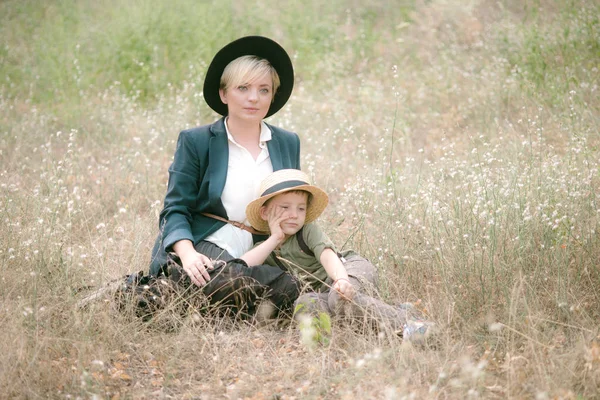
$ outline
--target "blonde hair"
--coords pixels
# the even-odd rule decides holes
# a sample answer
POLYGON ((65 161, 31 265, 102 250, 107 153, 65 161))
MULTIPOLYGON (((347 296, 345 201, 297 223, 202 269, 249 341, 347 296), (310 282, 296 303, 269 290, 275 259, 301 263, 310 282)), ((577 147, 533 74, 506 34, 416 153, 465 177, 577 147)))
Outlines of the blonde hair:
POLYGON ((229 63, 224 70, 220 80, 220 89, 226 91, 230 88, 249 83, 267 74, 271 76, 273 86, 272 90, 273 100, 280 85, 280 80, 276 70, 267 60, 253 55, 246 55, 237 58, 229 63))

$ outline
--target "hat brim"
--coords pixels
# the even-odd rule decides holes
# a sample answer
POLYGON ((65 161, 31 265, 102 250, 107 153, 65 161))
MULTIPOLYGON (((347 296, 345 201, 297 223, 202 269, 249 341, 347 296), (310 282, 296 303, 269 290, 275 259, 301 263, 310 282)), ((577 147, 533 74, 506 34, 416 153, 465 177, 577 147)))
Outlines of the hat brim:
POLYGON ((291 95, 294 84, 294 74, 292 62, 286 51, 276 42, 268 38, 260 36, 248 36, 236 40, 223 47, 215 56, 209 66, 204 80, 203 93, 205 100, 209 107, 222 116, 226 116, 228 111, 227 105, 222 102, 219 94, 220 80, 226 66, 232 61, 244 55, 254 55, 266 59, 275 68, 280 79, 280 85, 265 118, 271 116, 283 107, 291 95))
POLYGON ((312 222, 318 218, 323 212, 327 206, 329 201, 328 195, 321 189, 312 185, 306 184, 285 188, 264 196, 262 196, 248 204, 246 211, 246 216, 253 228, 262 232, 270 232, 268 221, 263 220, 260 214, 261 207, 270 199, 278 195, 286 192, 299 190, 309 192, 312 196, 310 202, 308 205, 304 224, 312 222))

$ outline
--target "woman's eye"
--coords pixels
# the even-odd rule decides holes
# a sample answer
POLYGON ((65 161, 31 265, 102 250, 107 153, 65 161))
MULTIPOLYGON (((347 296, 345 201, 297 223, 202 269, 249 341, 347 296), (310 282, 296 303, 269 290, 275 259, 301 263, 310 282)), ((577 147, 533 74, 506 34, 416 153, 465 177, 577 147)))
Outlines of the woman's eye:
POLYGON ((261 88, 261 93, 266 94, 270 93, 269 92, 269 89, 265 88, 263 88, 262 90, 261 88))
POLYGON ((247 90, 247 86, 241 85, 239 87, 238 85, 238 90, 242 91, 246 91, 247 90))

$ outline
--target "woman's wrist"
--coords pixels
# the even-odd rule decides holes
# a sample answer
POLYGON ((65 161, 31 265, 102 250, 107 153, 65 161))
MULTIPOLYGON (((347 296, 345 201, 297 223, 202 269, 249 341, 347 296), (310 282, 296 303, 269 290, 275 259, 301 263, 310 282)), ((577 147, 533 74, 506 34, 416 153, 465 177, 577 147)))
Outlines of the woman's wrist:
POLYGON ((183 239, 174 243, 172 246, 173 251, 179 256, 181 257, 181 255, 191 251, 191 250, 195 250, 194 246, 191 240, 187 239, 183 239))

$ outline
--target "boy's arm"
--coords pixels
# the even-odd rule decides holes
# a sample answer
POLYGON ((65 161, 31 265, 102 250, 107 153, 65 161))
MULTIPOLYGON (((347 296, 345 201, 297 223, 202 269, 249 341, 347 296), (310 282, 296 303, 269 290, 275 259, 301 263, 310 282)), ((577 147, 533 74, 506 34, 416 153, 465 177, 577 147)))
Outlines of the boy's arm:
POLYGON ((268 214, 268 220, 270 232, 271 232, 269 238, 244 254, 240 258, 246 262, 248 266, 254 266, 263 264, 272 251, 285 240, 285 235, 281 227, 281 222, 288 217, 283 217, 284 210, 277 210, 271 209, 268 214))
POLYGON ((325 269, 329 277, 334 281, 340 279, 344 279, 348 280, 348 276, 345 268, 338 256, 331 248, 325 248, 321 254, 320 259, 321 263, 325 269))
POLYGON ((349 300, 354 296, 354 289, 349 279, 346 269, 336 253, 330 248, 325 248, 321 254, 320 261, 329 276, 334 282, 332 286, 334 290, 338 291, 342 298, 349 300))
POLYGON ((279 244, 279 242, 276 237, 270 235, 267 240, 261 243, 244 254, 240 258, 246 262, 249 267, 263 264, 267 258, 274 250, 279 244))

